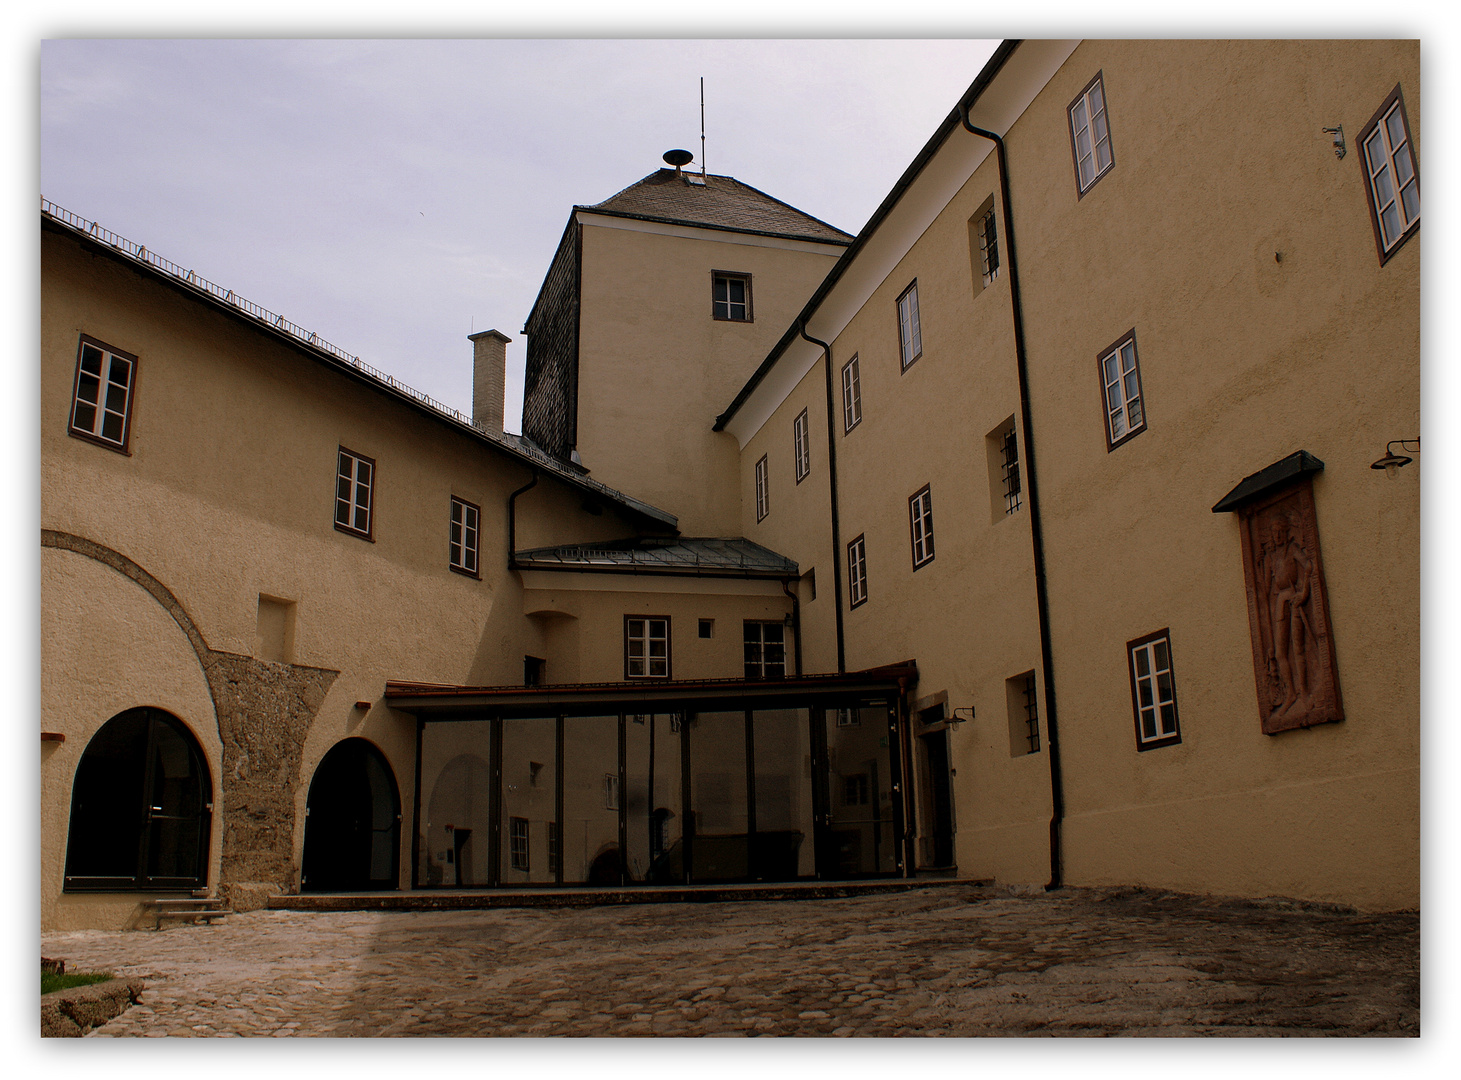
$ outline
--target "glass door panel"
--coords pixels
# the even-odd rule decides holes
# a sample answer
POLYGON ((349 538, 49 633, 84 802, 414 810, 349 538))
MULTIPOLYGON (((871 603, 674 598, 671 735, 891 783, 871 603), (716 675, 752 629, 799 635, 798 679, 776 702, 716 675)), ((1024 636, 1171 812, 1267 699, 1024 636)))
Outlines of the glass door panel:
POLYGON ((826 711, 828 813, 822 869, 823 877, 842 877, 895 872, 898 841, 894 824, 894 782, 890 747, 892 736, 889 708, 883 704, 826 711))
POLYGON ((693 834, 690 846, 690 877, 693 882, 748 879, 748 826, 746 736, 746 717, 744 711, 693 713, 688 723, 693 834))
POLYGON ((490 810, 491 806, 490 725, 484 721, 431 722, 424 726, 421 742, 421 793, 423 814, 418 823, 418 858, 416 880, 418 887, 449 887, 490 885, 490 810))
POLYGON ((682 764, 679 714, 630 714, 626 719, 626 789, 624 795, 626 823, 626 881, 676 885, 684 880, 683 848, 681 843, 682 809, 682 764))
POLYGON ((499 880, 502 885, 547 884, 555 882, 555 872, 550 863, 550 835, 555 822, 555 763, 557 759, 557 724, 555 718, 501 719, 501 803, 499 865, 499 880))
POLYGON ((774 881, 814 876, 815 869, 809 714, 807 709, 759 710, 753 713, 754 790, 755 828, 752 840, 752 879, 774 881))
POLYGON ((568 717, 563 720, 563 807, 560 845, 564 884, 619 885, 621 880, 620 824, 619 717, 615 716, 568 717))

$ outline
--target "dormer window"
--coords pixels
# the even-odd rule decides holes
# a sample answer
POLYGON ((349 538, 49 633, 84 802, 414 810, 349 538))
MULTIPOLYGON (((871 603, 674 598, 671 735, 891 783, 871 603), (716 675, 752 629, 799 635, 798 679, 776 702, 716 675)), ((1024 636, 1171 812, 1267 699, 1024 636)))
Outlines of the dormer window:
POLYGON ((751 274, 714 271, 713 276, 713 316, 716 320, 753 322, 751 298, 751 274))

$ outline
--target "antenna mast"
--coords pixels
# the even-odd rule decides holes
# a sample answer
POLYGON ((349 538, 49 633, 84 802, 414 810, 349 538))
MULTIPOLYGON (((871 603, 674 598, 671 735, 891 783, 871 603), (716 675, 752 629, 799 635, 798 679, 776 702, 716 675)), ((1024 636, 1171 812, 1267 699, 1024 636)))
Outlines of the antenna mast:
POLYGON ((700 82, 701 137, 702 147, 701 161, 702 163, 702 179, 706 177, 705 149, 705 112, 704 89, 704 79, 702 75, 700 82))

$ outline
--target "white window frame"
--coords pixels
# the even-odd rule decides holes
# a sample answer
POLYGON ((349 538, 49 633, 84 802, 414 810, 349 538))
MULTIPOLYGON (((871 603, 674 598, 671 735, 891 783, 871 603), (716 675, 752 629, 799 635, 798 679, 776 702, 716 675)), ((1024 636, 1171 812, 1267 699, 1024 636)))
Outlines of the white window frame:
POLYGON ((625 616, 625 679, 669 679, 671 670, 670 637, 670 618, 666 616, 635 616, 625 616))
POLYGON ((339 446, 338 451, 335 508, 335 529, 370 540, 373 539, 373 489, 376 476, 376 460, 339 446))
POLYGON ((855 355, 842 368, 843 405, 844 419, 844 434, 848 433, 861 422, 862 416, 860 389, 859 358, 855 355))
POLYGON ((1083 197, 1114 165, 1114 153, 1111 146, 1107 100, 1104 89, 1103 72, 1099 72, 1068 107, 1068 117, 1078 196, 1083 197))
POLYGON ((747 273, 716 270, 712 272, 712 315, 716 321, 744 322, 753 322, 751 274, 747 273), (739 283, 742 287, 743 299, 739 302, 731 300, 731 282, 739 283), (720 295, 724 289, 724 298, 720 295))
POLYGON ((847 544, 849 595, 849 607, 855 608, 866 602, 868 598, 865 544, 865 534, 861 534, 847 544))
POLYGON ((137 369, 137 358, 85 335, 80 335, 69 422, 69 434, 127 455, 137 369))
POLYGON ((480 578, 480 508, 475 504, 455 496, 450 496, 451 513, 449 527, 449 565, 452 570, 470 576, 480 578))
POLYGON ((1410 133, 1400 85, 1397 85, 1361 132, 1359 141, 1373 228, 1382 265, 1418 228, 1420 220, 1420 191, 1418 163, 1410 133))
POLYGON ((786 643, 785 624, 779 621, 745 620, 743 626, 744 677, 748 679, 782 678, 786 673, 786 643), (774 629, 777 640, 770 640, 770 631, 774 629))
POLYGON ((1101 383, 1104 420, 1109 452, 1145 430, 1147 425, 1147 411, 1143 392, 1134 328, 1098 354, 1098 370, 1101 383))
POLYGON ((933 560, 935 555, 931 501, 931 485, 926 485, 909 498, 910 533, 913 567, 915 571, 933 560))
POLYGON ((767 455, 763 455, 757 462, 755 466, 755 499, 756 519, 759 524, 769 513, 769 468, 767 455))
POLYGON ((810 473, 809 425, 808 410, 804 408, 794 421, 793 430, 795 473, 796 483, 801 483, 810 473))
POLYGON ((605 773, 604 778, 604 809, 616 811, 620 809, 620 778, 617 773, 605 773))
POLYGON ((1181 739, 1174 681, 1169 628, 1127 643, 1128 663, 1131 685, 1137 747, 1141 751, 1179 743, 1181 739))
POLYGON ((918 284, 916 279, 898 296, 897 303, 901 367, 905 371, 922 356, 921 323, 918 298, 918 284))

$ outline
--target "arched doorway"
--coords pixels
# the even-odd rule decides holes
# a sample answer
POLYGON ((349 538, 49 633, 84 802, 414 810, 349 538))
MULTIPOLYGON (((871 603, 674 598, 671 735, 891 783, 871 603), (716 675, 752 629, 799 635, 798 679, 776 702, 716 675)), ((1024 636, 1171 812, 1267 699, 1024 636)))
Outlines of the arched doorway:
POLYGON ((397 889, 401 806, 391 767, 378 749, 366 739, 349 738, 332 747, 318 766, 308 792, 301 886, 304 891, 361 891, 397 889))
POLYGON ((83 751, 73 786, 64 886, 67 891, 201 889, 207 884, 213 789, 206 761, 194 736, 180 720, 163 710, 143 707, 122 712, 103 725, 83 751))

